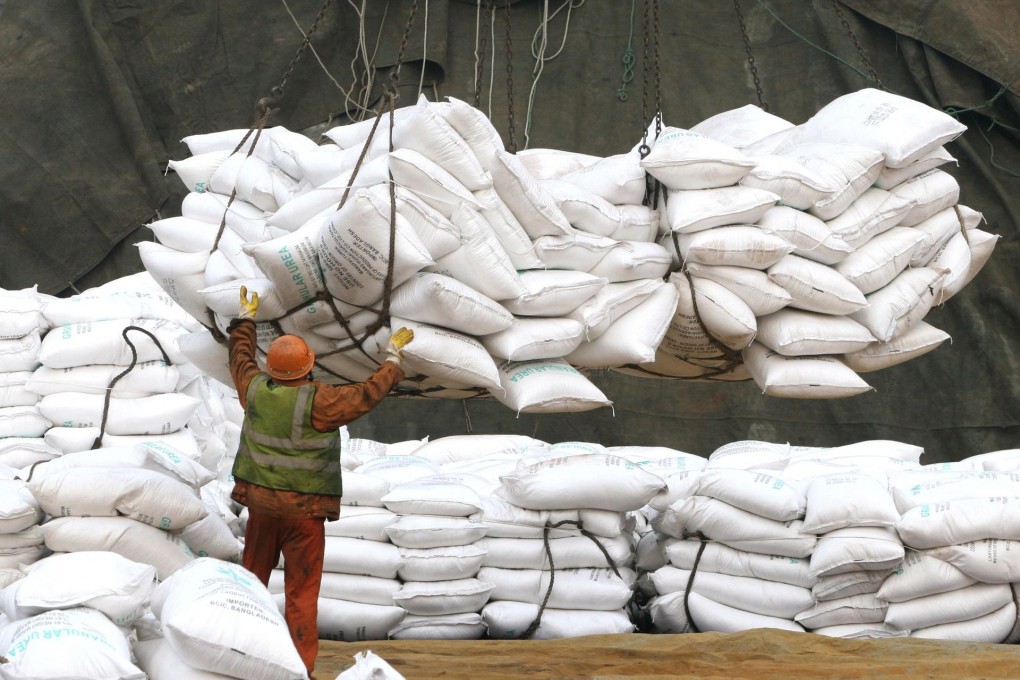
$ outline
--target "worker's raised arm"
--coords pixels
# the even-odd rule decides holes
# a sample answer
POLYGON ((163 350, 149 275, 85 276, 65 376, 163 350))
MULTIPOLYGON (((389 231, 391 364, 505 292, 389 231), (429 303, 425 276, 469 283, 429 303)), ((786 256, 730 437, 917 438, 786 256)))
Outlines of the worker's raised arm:
POLYGON ((256 326, 252 319, 234 319, 228 327, 229 337, 228 343, 229 351, 229 369, 242 409, 247 407, 246 399, 249 382, 261 371, 256 360, 257 344, 256 326))
POLYGON ((414 339, 413 332, 406 328, 402 328, 392 335, 387 348, 387 358, 379 368, 364 382, 339 386, 320 384, 315 395, 311 421, 314 428, 324 432, 336 429, 367 413, 379 403, 405 375, 400 366, 403 347, 414 339))
POLYGON ((246 287, 241 285, 238 317, 232 321, 228 327, 229 370, 242 408, 246 408, 247 389, 250 382, 260 371, 256 358, 257 346, 257 335, 255 323, 259 302, 258 292, 253 292, 250 298, 246 287))
POLYGON ((366 414, 382 401, 397 383, 404 378, 404 371, 394 362, 386 361, 366 381, 347 385, 334 385, 319 383, 314 397, 311 421, 313 427, 322 432, 334 430, 366 414))

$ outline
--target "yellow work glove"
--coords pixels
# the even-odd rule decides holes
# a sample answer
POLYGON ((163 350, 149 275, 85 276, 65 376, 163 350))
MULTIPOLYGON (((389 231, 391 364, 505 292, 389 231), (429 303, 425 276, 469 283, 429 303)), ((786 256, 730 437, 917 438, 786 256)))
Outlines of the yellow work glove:
POLYGON ((258 292, 253 291, 250 300, 248 297, 248 291, 246 287, 242 285, 240 289, 240 296, 239 313, 238 318, 243 319, 249 319, 254 320, 256 316, 259 303, 259 297, 258 292))
POLYGON ((413 331, 403 326, 396 332, 390 338, 387 350, 388 357, 387 360, 399 365, 402 359, 402 348, 413 340, 414 336, 413 331))

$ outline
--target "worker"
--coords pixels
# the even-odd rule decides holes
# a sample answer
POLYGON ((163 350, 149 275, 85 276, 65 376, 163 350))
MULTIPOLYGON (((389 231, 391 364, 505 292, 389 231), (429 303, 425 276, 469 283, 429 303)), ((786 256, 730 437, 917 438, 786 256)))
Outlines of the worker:
POLYGON ((346 385, 332 385, 311 379, 315 355, 300 337, 286 334, 275 339, 268 348, 265 373, 256 362, 256 339, 257 291, 249 299, 246 287, 240 287, 239 315, 228 326, 230 372, 245 414, 239 446, 232 471, 235 482, 230 498, 248 508, 242 564, 266 585, 283 552, 284 564, 285 617, 292 640, 312 678, 318 649, 317 606, 325 547, 324 520, 338 520, 342 493, 339 428, 372 410, 405 375, 400 366, 403 347, 413 339, 413 331, 403 327, 391 336, 385 362, 364 382, 346 385))

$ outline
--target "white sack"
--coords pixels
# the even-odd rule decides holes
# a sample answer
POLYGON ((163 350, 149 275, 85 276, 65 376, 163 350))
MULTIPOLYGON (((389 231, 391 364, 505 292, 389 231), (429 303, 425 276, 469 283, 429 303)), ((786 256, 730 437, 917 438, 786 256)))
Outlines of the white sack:
POLYGON ((742 358, 759 388, 767 395, 791 398, 839 398, 853 396, 873 389, 850 368, 835 357, 819 356, 785 357, 754 341, 749 347, 742 351, 742 358))
POLYGON ((429 616, 477 612, 481 610, 489 598, 493 586, 476 578, 420 582, 409 581, 404 583, 400 590, 394 595, 394 602, 411 614, 429 616))
POLYGON ((56 470, 49 475, 44 468, 28 482, 28 486, 44 511, 54 517, 114 517, 122 515, 142 523, 168 530, 181 529, 205 517, 208 513, 198 494, 184 483, 162 473, 144 469, 83 467, 56 470))
MULTIPOLYGON (((623 537, 598 539, 605 551, 601 550, 592 539, 586 536, 573 536, 550 539, 548 545, 556 569, 608 567, 606 553, 614 566, 625 566, 633 560, 633 552, 629 540, 623 537)), ((482 566, 512 569, 550 569, 549 558, 546 553, 546 541, 541 538, 496 538, 484 537, 477 542, 477 546, 487 551, 482 566)))
POLYGON ((47 557, 23 569, 26 576, 2 591, 0 602, 10 620, 29 618, 53 609, 68 609, 81 606, 99 610, 120 626, 129 626, 148 605, 150 596, 155 585, 156 571, 152 566, 131 561, 113 552, 95 551, 80 551, 47 557))
POLYGON ((734 549, 799 558, 808 556, 816 546, 816 537, 802 531, 802 520, 797 519, 784 522, 768 519, 740 509, 718 500, 703 496, 695 496, 680 500, 671 505, 665 514, 661 530, 665 534, 679 538, 682 532, 699 532, 708 538, 726 544, 734 549))
POLYGON ((475 543, 465 545, 455 546, 443 546, 431 548, 400 548, 399 553, 402 563, 397 573, 402 581, 439 581, 472 578, 478 574, 487 551, 475 543))
POLYGON ((538 359, 529 361, 509 361, 500 363, 498 367, 503 393, 494 395, 499 402, 518 413, 558 413, 581 412, 613 404, 598 387, 564 359, 538 359))
POLYGON ((390 302, 390 312, 397 316, 474 335, 485 335, 509 328, 513 321, 511 313, 494 301, 455 279, 444 275, 426 272, 419 272, 393 290, 390 302))
MULTIPOLYGON (((557 569, 546 606, 556 609, 589 609, 601 611, 617 610, 625 607, 633 595, 633 586, 636 576, 631 569, 619 568, 620 576, 607 568, 578 568, 574 569, 557 569)), ((480 570, 477 579, 492 586, 491 601, 506 600, 542 605, 550 586, 550 572, 530 569, 505 569, 485 567, 480 570)))
POLYGON ((904 513, 896 528, 905 545, 919 550, 934 547, 953 545, 990 538, 1012 540, 1020 540, 1020 500, 1016 497, 976 497, 917 506, 904 513))
POLYGON ((145 680, 146 674, 132 663, 129 643, 123 631, 100 612, 86 607, 67 610, 53 610, 28 619, 10 624, 0 631, 0 645, 5 651, 4 677, 13 680, 34 680, 38 678, 74 678, 82 680, 145 680))
POLYGON ((885 91, 872 88, 866 88, 837 98, 822 108, 804 124, 804 134, 812 139, 836 143, 861 144, 883 153, 887 167, 901 168, 925 156, 944 144, 954 139, 966 130, 966 126, 944 112, 917 101, 885 91))
POLYGON ((181 567, 194 559, 191 551, 179 538, 170 533, 127 517, 59 517, 46 522, 41 527, 47 547, 54 552, 99 551, 115 552, 132 561, 144 564, 150 564, 156 568, 158 579, 164 580, 181 567))
MULTIPOLYGON (((529 639, 536 640, 547 640, 596 635, 631 633, 635 631, 635 626, 623 610, 601 612, 588 610, 546 609, 542 614, 541 623, 529 639)), ((482 611, 482 617, 487 626, 489 637, 493 639, 514 639, 527 629, 538 616, 539 605, 508 601, 499 601, 488 603, 482 611)))
MULTIPOLYGON (((105 432, 114 435, 156 435, 173 433, 185 427, 200 405, 198 400, 181 393, 172 392, 133 399, 110 398, 105 423, 105 432)), ((45 396, 39 403, 39 412, 54 423, 61 423, 66 427, 98 427, 103 423, 104 397, 99 394, 88 394, 76 392, 60 392, 45 396)))
POLYGON ((305 668, 289 635, 286 623, 269 592, 252 573, 239 566, 210 558, 201 558, 187 565, 157 587, 152 600, 152 610, 160 619, 165 638, 176 652, 190 665, 204 670, 259 680, 291 680, 305 677, 305 668))
POLYGON ((516 299, 504 301, 503 306, 515 316, 559 317, 569 314, 590 299, 607 285, 608 280, 585 272, 566 270, 535 270, 520 273, 520 280, 527 291, 516 299))
POLYGON ((645 505, 649 499, 665 487, 665 482, 659 477, 647 472, 616 456, 593 454, 554 459, 536 464, 501 477, 501 485, 497 495, 519 506, 531 509, 592 508, 619 511, 636 510, 645 505))

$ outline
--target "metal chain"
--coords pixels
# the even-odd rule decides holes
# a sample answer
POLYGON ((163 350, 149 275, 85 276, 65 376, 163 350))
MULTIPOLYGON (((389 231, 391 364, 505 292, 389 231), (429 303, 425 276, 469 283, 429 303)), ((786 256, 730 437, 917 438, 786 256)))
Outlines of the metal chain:
POLYGON ((505 11, 506 34, 507 76, 508 120, 508 146, 511 153, 516 153, 517 149, 515 137, 515 120, 513 94, 513 77, 511 25, 510 11, 510 7, 512 0, 506 0, 505 11))
POLYGON ((842 11, 840 0, 832 0, 832 5, 837 16, 840 20, 867 71, 879 89, 885 90, 885 87, 859 41, 848 20, 842 11))
POLYGON ((647 0, 642 0, 642 29, 643 41, 642 64, 642 126, 643 130, 642 143, 638 149, 642 159, 651 151, 648 142, 648 112, 649 68, 649 51, 650 13, 647 0))
POLYGON ((636 4, 636 0, 631 0, 630 24, 627 44, 622 58, 623 70, 621 86, 618 89, 617 93, 618 99, 622 102, 628 101, 627 85, 633 80, 634 74, 634 66, 636 60, 632 44, 633 42, 634 18, 636 4))
POLYGON ((396 93, 399 80, 399 75, 403 60, 409 40, 410 33, 414 22, 418 4, 417 0, 412 0, 407 22, 405 26, 395 65, 389 76, 391 81, 391 90, 396 93))
POLYGON ((755 59, 752 53, 750 39, 739 2, 739 0, 733 0, 733 4, 736 12, 742 36, 744 43, 748 61, 753 79, 760 108, 766 112, 770 110, 764 98, 755 59))
POLYGON ((308 30, 304 35, 304 40, 292 59, 279 84, 271 88, 271 96, 260 99, 257 104, 257 111, 259 116, 263 115, 283 96, 284 90, 298 62, 310 44, 312 36, 316 31, 327 10, 330 0, 325 0, 308 30))
POLYGON ((475 108, 481 108, 481 90, 483 79, 487 38, 489 33, 488 28, 491 24, 495 9, 493 0, 486 0, 484 13, 486 30, 482 31, 479 26, 479 39, 478 56, 476 60, 474 101, 475 108))
POLYGON ((656 140, 660 134, 662 129, 661 83, 660 74, 660 31, 659 0, 652 0, 653 12, 654 50, 654 62, 655 96, 656 112, 655 116, 656 122, 656 140))

